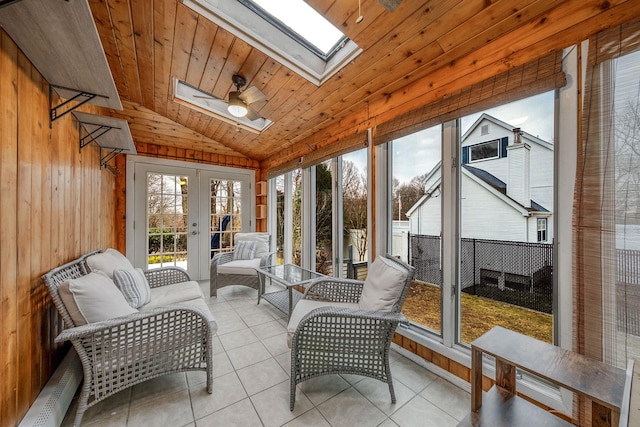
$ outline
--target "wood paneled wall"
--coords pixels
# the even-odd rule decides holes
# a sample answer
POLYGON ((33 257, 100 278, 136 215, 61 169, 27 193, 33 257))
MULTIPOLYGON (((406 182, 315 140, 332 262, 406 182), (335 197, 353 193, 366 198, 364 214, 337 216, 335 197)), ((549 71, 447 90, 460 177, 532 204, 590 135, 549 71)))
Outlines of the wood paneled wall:
MULTIPOLYGON (((19 423, 66 352, 68 346, 54 344, 53 340, 62 327, 40 277, 48 270, 94 249, 116 245, 115 199, 115 177, 99 165, 99 150, 93 143, 79 151, 79 133, 76 121, 70 113, 49 126, 49 85, 4 31, 0 30, 0 352, 0 426, 14 426, 19 423)), ((91 105, 82 109, 93 113, 91 105)))

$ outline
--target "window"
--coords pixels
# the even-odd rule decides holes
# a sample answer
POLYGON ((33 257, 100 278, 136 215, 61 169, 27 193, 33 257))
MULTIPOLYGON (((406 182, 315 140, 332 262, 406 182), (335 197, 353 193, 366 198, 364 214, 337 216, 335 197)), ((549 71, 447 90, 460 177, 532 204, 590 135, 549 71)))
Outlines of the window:
POLYGON ((392 247, 391 254, 414 266, 414 278, 402 311, 412 323, 440 335, 441 329, 442 285, 441 238, 441 211, 442 207, 441 188, 441 126, 436 126, 412 134, 391 142, 392 151, 391 168, 393 173, 392 188, 392 247))
POLYGON ((313 9, 307 6, 304 1, 291 1, 239 0, 235 1, 193 0, 184 0, 184 4, 257 49, 272 57, 304 78, 319 86, 359 55, 363 51, 355 43, 347 38, 319 14, 311 13, 313 9), (314 20, 321 19, 329 26, 319 30, 316 24, 309 23, 312 15, 314 20), (287 17, 282 15, 282 11, 294 11, 293 6, 297 8, 292 17, 295 22, 289 22, 287 17), (313 35, 319 35, 320 39, 312 38, 313 35))
POLYGON ((291 0, 284 2, 280 0, 237 0, 241 3, 298 41, 322 58, 326 59, 333 55, 343 42, 347 42, 347 37, 303 0, 291 0))
POLYGON ((484 160, 473 165, 462 163, 459 173, 460 196, 459 245, 459 333, 458 342, 468 344, 493 327, 499 325, 547 342, 553 341, 553 246, 540 241, 541 231, 546 240, 552 236, 546 226, 548 220, 543 218, 544 230, 540 229, 540 214, 552 215, 554 210, 554 92, 542 94, 461 118, 460 145, 463 152, 468 140, 473 140, 476 128, 479 134, 484 122, 490 122, 492 141, 469 146, 469 160, 484 160), (501 141, 505 141, 507 156, 500 156, 501 141), (516 142, 514 130, 518 125, 522 130, 517 130, 522 142, 516 142))
POLYGON ((496 158, 499 156, 499 140, 487 142, 480 144, 474 145, 469 147, 470 161, 475 161, 487 159, 496 158))
POLYGON ((537 221, 537 241, 540 242, 546 242, 547 240, 547 218, 538 218, 537 221))
POLYGON ((271 179, 275 188, 276 195, 275 202, 275 231, 269 231, 275 236, 276 242, 276 264, 290 264, 301 265, 302 261, 301 257, 302 239, 302 169, 296 169, 271 179))
POLYGON ((342 156, 342 191, 343 209, 342 213, 344 244, 344 259, 346 270, 346 277, 364 280, 366 276, 368 253, 368 221, 367 164, 367 150, 363 149, 342 156))
POLYGON ((579 153, 579 165, 584 165, 579 171, 577 183, 580 190, 576 203, 577 217, 581 219, 577 224, 577 255, 578 298, 581 320, 577 325, 578 346, 587 354, 623 368, 629 359, 640 357, 640 220, 640 135, 638 128, 640 97, 640 83, 638 78, 640 67, 640 51, 628 52, 629 48, 624 40, 632 40, 616 27, 606 45, 620 46, 623 54, 616 58, 606 51, 600 51, 600 39, 588 48, 597 51, 590 54, 585 99, 591 100, 584 110, 589 116, 584 153, 579 153), (598 325, 599 329, 595 332, 592 325, 598 325))
POLYGON ((333 198, 332 175, 331 161, 326 161, 315 166, 315 188, 316 198, 315 202, 316 216, 315 224, 316 244, 315 271, 330 276, 335 276, 333 266, 333 223, 332 219, 333 211, 333 198))

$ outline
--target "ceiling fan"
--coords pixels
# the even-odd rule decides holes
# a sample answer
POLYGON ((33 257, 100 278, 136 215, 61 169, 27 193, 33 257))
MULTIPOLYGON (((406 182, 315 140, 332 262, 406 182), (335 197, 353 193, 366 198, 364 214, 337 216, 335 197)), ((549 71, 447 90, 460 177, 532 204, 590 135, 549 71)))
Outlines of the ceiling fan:
POLYGON ((229 113, 237 117, 246 117, 252 121, 261 118, 251 107, 251 104, 262 101, 267 97, 261 90, 254 86, 242 91, 242 87, 246 85, 246 81, 241 75, 233 75, 232 78, 233 82, 236 87, 236 91, 229 92, 228 109, 229 113))
POLYGON ((398 7, 402 0, 378 0, 378 2, 388 10, 392 12, 398 7))
MULTIPOLYGON (((245 78, 239 75, 233 75, 232 78, 233 82, 236 87, 236 91, 229 92, 227 107, 228 112, 232 115, 239 118, 244 117, 252 121, 260 119, 264 119, 251 108, 251 104, 257 103, 266 99, 266 95, 261 90, 254 86, 252 86, 242 92, 241 88, 247 84, 245 78)), ((215 96, 207 94, 209 95, 193 95, 194 98, 215 99, 220 99, 215 96)))
MULTIPOLYGON (((390 12, 393 12, 400 4, 403 0, 378 0, 378 2, 390 12)), ((364 16, 361 11, 361 0, 358 0, 358 16, 355 21, 356 24, 360 24, 364 20, 364 16)))

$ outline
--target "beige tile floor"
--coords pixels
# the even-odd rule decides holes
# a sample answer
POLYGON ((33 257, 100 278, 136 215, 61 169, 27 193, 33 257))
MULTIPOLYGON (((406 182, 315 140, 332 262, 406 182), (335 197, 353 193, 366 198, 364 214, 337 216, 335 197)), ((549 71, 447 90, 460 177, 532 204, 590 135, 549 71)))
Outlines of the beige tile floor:
MULTIPOLYGON (((89 409, 83 418, 83 426, 160 426, 164 427, 183 426, 255 427, 288 426, 339 426, 358 427, 362 426, 401 427, 431 426, 438 427, 456 426, 471 408, 469 393, 396 352, 392 351, 391 364, 397 403, 391 404, 387 384, 366 377, 343 375, 321 377, 299 384, 294 412, 289 411, 289 387, 290 353, 286 343, 286 320, 284 315, 264 300, 257 306, 257 292, 245 287, 233 286, 220 289, 218 297, 209 299, 209 306, 219 325, 214 344, 214 390, 212 395, 205 393, 205 373, 194 372, 164 376, 133 387, 109 398, 89 409)), ((67 414, 62 426, 71 426, 75 412, 75 400, 67 414)), ((208 282, 202 282, 203 292, 208 295, 208 282)))

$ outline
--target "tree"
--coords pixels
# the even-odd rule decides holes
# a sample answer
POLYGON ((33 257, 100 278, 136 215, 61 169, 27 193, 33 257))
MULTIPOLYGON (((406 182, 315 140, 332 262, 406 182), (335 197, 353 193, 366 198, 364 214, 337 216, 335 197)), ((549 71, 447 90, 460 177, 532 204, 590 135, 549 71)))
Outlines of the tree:
POLYGON ((392 215, 392 219, 408 220, 406 213, 425 193, 424 179, 425 175, 420 176, 416 176, 408 183, 399 184, 398 180, 394 178, 392 215))
POLYGON ((615 135, 616 145, 615 181, 616 207, 617 223, 640 224, 640 170, 639 166, 640 162, 640 112, 638 103, 628 102, 616 115, 615 135))

